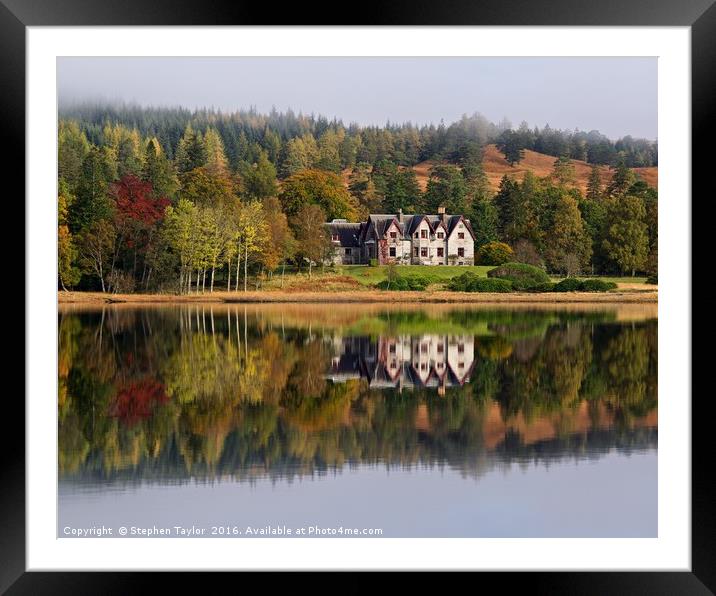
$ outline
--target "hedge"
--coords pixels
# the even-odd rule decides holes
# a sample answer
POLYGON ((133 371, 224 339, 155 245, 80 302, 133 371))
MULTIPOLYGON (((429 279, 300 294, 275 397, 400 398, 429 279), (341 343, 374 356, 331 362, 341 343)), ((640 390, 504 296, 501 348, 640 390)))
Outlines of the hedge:
POLYGON ((452 291, 469 292, 487 292, 504 293, 512 291, 512 282, 505 279, 479 277, 474 273, 468 272, 459 276, 453 277, 446 286, 452 291))
POLYGON ((617 287, 616 283, 595 279, 580 280, 575 278, 566 278, 555 284, 552 291, 557 292, 572 292, 576 291, 591 292, 604 292, 613 289, 617 287))
POLYGON ((382 290, 397 291, 423 291, 431 282, 430 278, 419 276, 412 276, 410 277, 399 277, 390 282, 387 280, 383 280, 376 284, 376 287, 382 290))

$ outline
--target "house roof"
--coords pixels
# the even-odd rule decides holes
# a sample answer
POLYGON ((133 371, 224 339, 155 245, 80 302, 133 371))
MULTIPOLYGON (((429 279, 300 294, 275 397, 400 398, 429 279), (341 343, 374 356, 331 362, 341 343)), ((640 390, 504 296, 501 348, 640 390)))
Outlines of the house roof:
POLYGON ((470 222, 461 215, 421 214, 403 215, 401 223, 398 214, 370 214, 365 223, 350 223, 342 221, 334 221, 327 224, 331 230, 332 234, 338 234, 341 246, 358 246, 365 241, 368 233, 372 231, 373 235, 379 239, 385 236, 392 223, 395 223, 402 236, 411 236, 416 231, 423 220, 427 221, 433 234, 443 221, 448 237, 460 221, 463 221, 470 234, 475 238, 470 222))
POLYGON ((348 247, 357 247, 360 245, 359 240, 363 224, 359 223, 337 222, 329 222, 327 225, 332 235, 337 235, 341 246, 348 247))

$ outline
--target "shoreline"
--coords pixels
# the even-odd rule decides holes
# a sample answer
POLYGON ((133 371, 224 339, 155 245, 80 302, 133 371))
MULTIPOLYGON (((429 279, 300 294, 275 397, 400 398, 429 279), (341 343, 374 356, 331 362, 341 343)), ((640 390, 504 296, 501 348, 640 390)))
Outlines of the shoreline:
POLYGON ((295 292, 280 291, 224 292, 185 295, 165 294, 107 294, 99 292, 58 292, 58 304, 95 305, 104 304, 225 304, 278 303, 344 303, 349 304, 434 303, 537 304, 658 304, 658 291, 655 287, 644 290, 619 290, 601 293, 589 292, 541 293, 516 292, 512 293, 468 293, 447 291, 425 292, 402 291, 394 292, 379 291, 295 292))

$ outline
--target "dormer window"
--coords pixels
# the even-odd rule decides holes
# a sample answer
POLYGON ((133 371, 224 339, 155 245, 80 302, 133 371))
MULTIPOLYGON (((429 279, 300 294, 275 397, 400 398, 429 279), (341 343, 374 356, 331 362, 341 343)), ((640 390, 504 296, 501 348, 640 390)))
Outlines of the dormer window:
POLYGON ((465 237, 465 236, 464 232, 458 232, 458 239, 464 239, 465 237))
POLYGON ((337 234, 332 234, 332 240, 337 242, 338 240, 339 242, 339 235, 337 234))
POLYGON ((438 232, 437 233, 437 238, 439 239, 443 239, 444 237, 444 232, 440 231, 438 232))
POLYGON ((397 238, 397 232, 390 232, 390 238, 394 239, 397 238))
POLYGON ((421 238, 426 239, 428 238, 428 231, 424 229, 419 233, 421 234, 421 238))

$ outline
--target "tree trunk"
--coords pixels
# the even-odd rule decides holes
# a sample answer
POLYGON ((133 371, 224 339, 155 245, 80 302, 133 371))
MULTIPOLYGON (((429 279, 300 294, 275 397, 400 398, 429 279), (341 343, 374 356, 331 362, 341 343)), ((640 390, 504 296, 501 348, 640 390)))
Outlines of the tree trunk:
POLYGON ((213 293, 214 284, 215 270, 215 266, 212 266, 211 274, 210 287, 210 293, 213 293))
POLYGON ((282 265, 281 284, 281 288, 283 288, 284 284, 285 266, 285 259, 282 265))
POLYGON ((244 292, 247 292, 247 273, 248 251, 248 243, 245 248, 244 269, 244 292))
POLYGON ((227 273, 227 292, 230 292, 231 288, 231 260, 229 256, 228 260, 227 273))
POLYGON ((309 260, 309 280, 312 276, 312 260, 309 260))
POLYGON ((235 287, 235 291, 237 291, 238 293, 239 287, 240 274, 241 254, 241 246, 239 242, 239 244, 237 254, 236 276, 235 287))
POLYGON ((206 267, 203 268, 202 277, 202 294, 205 293, 206 272, 206 267))

